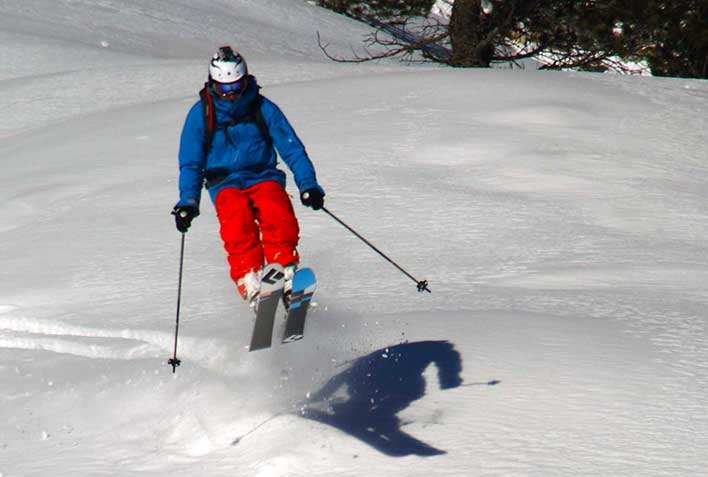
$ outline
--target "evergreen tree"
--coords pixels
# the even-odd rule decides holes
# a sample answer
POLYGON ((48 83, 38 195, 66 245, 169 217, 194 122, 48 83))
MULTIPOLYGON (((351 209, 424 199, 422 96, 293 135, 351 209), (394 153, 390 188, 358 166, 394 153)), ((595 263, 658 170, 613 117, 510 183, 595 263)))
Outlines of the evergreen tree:
POLYGON ((594 71, 625 70, 624 61, 645 61, 654 75, 708 78, 708 0, 547 0, 454 0, 450 21, 429 24, 413 33, 406 28, 408 20, 424 16, 430 11, 432 0, 320 0, 321 5, 367 21, 390 36, 374 34, 367 43, 385 46, 386 52, 343 61, 360 61, 420 52, 427 59, 461 67, 488 67, 495 62, 514 62, 530 57, 540 57, 544 69, 576 69, 594 71))
POLYGON ((673 76, 703 78, 708 78, 708 0, 685 0, 680 2, 650 1, 644 12, 643 21, 630 34, 638 37, 644 49, 639 55, 648 61, 653 74, 661 76, 673 76))

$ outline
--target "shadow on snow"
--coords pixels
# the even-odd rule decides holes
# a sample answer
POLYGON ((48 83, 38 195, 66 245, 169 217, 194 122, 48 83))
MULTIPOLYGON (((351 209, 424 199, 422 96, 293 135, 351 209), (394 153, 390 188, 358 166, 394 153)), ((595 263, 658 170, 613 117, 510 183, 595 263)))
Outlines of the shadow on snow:
POLYGON ((401 431, 402 422, 396 415, 413 402, 424 396, 426 384, 423 374, 431 363, 436 364, 440 389, 448 389, 460 386, 462 382, 461 376, 462 364, 460 355, 449 341, 424 341, 402 344, 379 350, 355 360, 348 369, 334 376, 319 390, 311 395, 302 416, 334 427, 359 439, 385 454, 398 457, 410 455, 431 456, 446 453, 401 431))

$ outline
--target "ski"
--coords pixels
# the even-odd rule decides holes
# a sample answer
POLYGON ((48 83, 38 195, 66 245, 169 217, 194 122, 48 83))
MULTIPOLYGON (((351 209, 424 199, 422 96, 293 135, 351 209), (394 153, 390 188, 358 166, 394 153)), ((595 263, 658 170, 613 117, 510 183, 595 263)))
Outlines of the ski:
POLYGON ((260 288, 256 306, 256 316, 249 351, 253 351, 270 347, 271 345, 275 317, 278 305, 283 295, 284 275, 282 265, 276 263, 269 264, 263 269, 260 288))
POLYGON ((293 280, 291 293, 289 301, 285 330, 283 336, 282 343, 287 343, 299 340, 303 338, 306 317, 309 306, 317 285, 315 274, 310 268, 303 268, 296 271, 293 280))

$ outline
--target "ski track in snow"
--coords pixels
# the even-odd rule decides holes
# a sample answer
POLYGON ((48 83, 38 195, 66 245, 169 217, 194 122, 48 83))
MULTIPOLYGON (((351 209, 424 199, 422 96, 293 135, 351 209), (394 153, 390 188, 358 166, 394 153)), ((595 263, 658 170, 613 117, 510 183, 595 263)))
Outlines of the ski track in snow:
POLYGON ((73 325, 59 321, 37 320, 21 316, 16 312, 5 307, 0 312, 0 348, 6 348, 49 351, 74 355, 89 358, 114 359, 128 360, 155 357, 167 348, 170 337, 167 333, 125 329, 119 330, 93 328, 73 325))
MULTIPOLYGON (((174 344, 174 335, 168 332, 133 329, 116 329, 79 326, 56 320, 34 319, 22 316, 15 307, 4 306, 0 308, 0 348, 47 351, 78 356, 85 358, 127 360, 165 358, 174 344)), ((186 359, 207 364, 222 357, 223 351, 227 346, 223 341, 209 338, 203 340, 182 336, 180 353, 186 359)))

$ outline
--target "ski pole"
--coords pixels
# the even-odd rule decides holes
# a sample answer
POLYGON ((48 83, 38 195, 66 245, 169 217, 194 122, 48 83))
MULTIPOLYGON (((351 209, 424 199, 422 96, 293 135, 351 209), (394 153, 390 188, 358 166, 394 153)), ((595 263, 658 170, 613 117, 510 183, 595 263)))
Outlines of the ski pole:
POLYGON ((419 292, 426 291, 431 293, 431 290, 429 289, 427 280, 418 280, 394 261, 386 255, 364 237, 343 221, 323 206, 320 208, 327 214, 353 234, 385 259, 417 284, 417 288, 419 292))
POLYGON ((179 326, 179 322, 181 299, 184 254, 185 240, 185 234, 183 231, 181 239, 181 245, 179 267, 178 292, 177 297, 176 325, 175 326, 174 351, 173 356, 167 363, 173 367, 173 375, 176 371, 176 367, 180 365, 181 361, 177 357, 177 350, 179 326))

